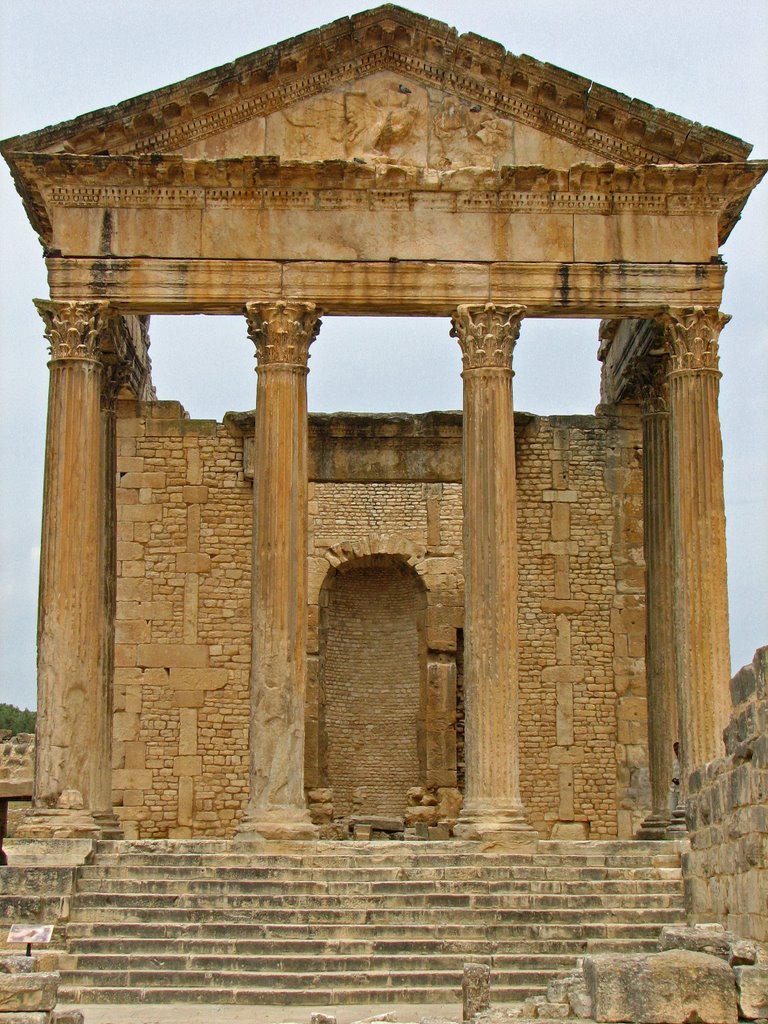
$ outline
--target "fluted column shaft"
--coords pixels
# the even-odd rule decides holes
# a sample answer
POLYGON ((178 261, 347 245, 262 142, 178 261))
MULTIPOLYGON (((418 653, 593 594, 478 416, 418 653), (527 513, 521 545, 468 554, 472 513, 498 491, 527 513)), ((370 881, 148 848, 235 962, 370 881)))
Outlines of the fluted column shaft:
POLYGON ((464 391, 463 466, 465 610, 465 708, 466 786, 464 802, 456 833, 463 838, 478 838, 505 833, 531 838, 534 834, 527 824, 520 795, 518 725, 517 554, 515 450, 511 361, 525 307, 498 307, 489 305, 458 307, 450 334, 458 338, 462 350, 464 391))
POLYGON ((658 358, 646 367, 641 379, 643 438, 644 517, 644 545, 646 568, 646 664, 649 761, 652 802, 651 814, 643 824, 642 833, 649 838, 662 838, 670 819, 669 789, 673 774, 673 745, 677 738, 677 700, 675 670, 674 595, 674 578, 669 440, 669 419, 666 382, 666 361, 658 358))
POLYGON ((101 406, 104 369, 99 357, 100 335, 107 329, 108 311, 105 303, 42 303, 38 303, 51 350, 42 529, 38 631, 38 713, 34 793, 31 811, 16 833, 21 836, 84 836, 101 834, 105 822, 115 822, 111 812, 110 705, 105 675, 111 662, 105 661, 105 478, 101 406))
POLYGON ((670 356, 668 379, 670 420, 670 450, 675 578, 676 665, 682 773, 681 786, 683 799, 690 771, 722 754, 722 733, 728 718, 728 683, 730 675, 722 451, 718 411, 719 378, 717 337, 729 318, 716 310, 697 307, 661 315, 670 356))
POLYGON ((238 839, 309 839, 318 831, 311 825, 304 795, 304 735, 307 623, 306 597, 307 519, 307 458, 308 436, 306 380, 309 347, 319 331, 320 320, 313 304, 279 302, 271 304, 248 303, 246 309, 249 335, 256 347, 258 377, 255 427, 253 538, 250 775, 250 798, 246 815, 238 830, 238 839))

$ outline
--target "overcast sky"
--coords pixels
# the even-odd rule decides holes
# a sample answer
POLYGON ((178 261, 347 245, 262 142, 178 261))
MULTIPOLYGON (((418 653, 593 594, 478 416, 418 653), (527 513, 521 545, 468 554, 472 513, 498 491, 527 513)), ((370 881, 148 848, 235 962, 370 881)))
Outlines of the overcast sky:
MULTIPOLYGON (((500 42, 512 53, 526 53, 681 115, 734 134, 754 144, 753 158, 768 159, 768 0, 498 0, 412 0, 411 9, 500 42)), ((364 8, 365 0, 279 3, 255 0, 0 0, 0 138, 29 132, 176 81, 364 8)), ((0 169, 0 578, 0 701, 35 706, 35 625, 47 370, 42 325, 30 301, 47 293, 42 253, 3 163, 0 169)), ((768 273, 768 185, 762 183, 722 252, 729 266, 723 307, 734 319, 721 337, 721 413, 724 440, 733 667, 750 660, 756 647, 768 643, 768 273)), ((436 320, 327 320, 313 349, 309 385, 311 410, 413 411, 461 407, 459 346, 448 335, 449 323, 436 320)), ((192 415, 221 418, 225 410, 253 408, 255 387, 252 350, 240 318, 153 318, 151 332, 155 383, 160 397, 181 399, 192 415)), ((598 399, 597 324, 592 321, 527 321, 515 354, 515 406, 538 413, 592 412, 598 399)))

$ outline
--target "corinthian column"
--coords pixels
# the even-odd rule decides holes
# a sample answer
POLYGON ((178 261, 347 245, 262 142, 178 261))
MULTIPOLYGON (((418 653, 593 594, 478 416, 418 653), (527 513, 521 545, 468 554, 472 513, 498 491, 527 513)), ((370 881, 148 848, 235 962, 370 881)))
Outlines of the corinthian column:
POLYGON ((503 835, 515 841, 530 841, 537 835, 526 822, 519 786, 517 611, 517 549, 515 451, 511 361, 525 306, 459 306, 453 319, 451 335, 458 338, 462 350, 464 393, 463 440, 464 569, 465 579, 465 711, 466 785, 464 803, 455 833, 462 838, 477 839, 503 835))
POLYGON ((730 677, 722 450, 718 413, 718 336, 729 318, 715 309, 693 308, 661 314, 670 360, 668 377, 673 541, 675 574, 674 597, 675 648, 682 772, 681 785, 683 800, 689 772, 722 754, 722 732, 727 722, 730 677))
POLYGON ((641 368, 639 379, 643 427, 644 547, 646 567, 646 669, 648 716, 648 738, 652 807, 639 832, 639 838, 662 839, 670 822, 669 789, 673 773, 673 745, 677 738, 677 702, 675 672, 675 636, 673 624, 674 600, 674 578, 669 450, 669 425, 666 358, 652 359, 641 368))
POLYGON ((36 758, 33 805, 16 834, 21 837, 53 836, 60 837, 98 836, 115 826, 111 806, 109 702, 105 677, 109 666, 105 661, 105 479, 101 411, 103 367, 99 357, 100 338, 107 328, 109 316, 107 303, 38 303, 37 307, 43 319, 51 351, 42 528, 38 633, 38 708, 36 758))
POLYGON ((320 329, 319 313, 313 304, 279 302, 271 304, 248 303, 245 308, 249 335, 256 347, 258 377, 255 426, 253 540, 250 765, 250 796, 247 811, 235 837, 240 840, 312 838, 318 831, 310 822, 304 794, 304 728, 306 676, 307 447, 308 443, 306 382, 309 347, 320 329))

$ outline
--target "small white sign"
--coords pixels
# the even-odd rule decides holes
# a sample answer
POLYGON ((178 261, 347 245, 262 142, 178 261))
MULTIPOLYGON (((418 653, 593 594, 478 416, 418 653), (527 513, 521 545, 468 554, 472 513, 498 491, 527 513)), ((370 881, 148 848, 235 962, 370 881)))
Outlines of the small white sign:
POLYGON ((7 939, 7 943, 28 944, 45 944, 51 941, 54 925, 33 925, 15 924, 11 926, 7 939))

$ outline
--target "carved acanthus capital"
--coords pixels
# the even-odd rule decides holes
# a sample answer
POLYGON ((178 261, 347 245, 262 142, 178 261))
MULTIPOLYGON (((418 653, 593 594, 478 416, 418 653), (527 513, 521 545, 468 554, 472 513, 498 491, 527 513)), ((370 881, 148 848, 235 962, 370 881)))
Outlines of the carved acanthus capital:
POLYGON ((657 319, 664 329, 664 338, 669 351, 671 361, 670 372, 699 371, 708 371, 718 373, 718 340, 721 329, 730 321, 730 316, 717 309, 696 306, 681 310, 668 310, 658 315, 657 319))
POLYGON ((307 367, 310 345, 318 335, 321 325, 320 312, 313 303, 287 302, 280 301, 273 303, 246 303, 245 310, 248 333, 256 348, 256 356, 258 367, 277 364, 307 367))
POLYGON ((671 362, 667 356, 651 356, 637 364, 635 370, 635 378, 637 393, 640 399, 642 416, 664 415, 668 413, 668 375, 671 362))
POLYGON ((521 305, 507 306, 497 306, 491 303, 483 305, 459 305, 452 319, 451 336, 457 338, 461 348, 464 371, 482 368, 502 368, 510 371, 514 347, 519 336, 522 320, 526 312, 526 307, 521 305))
POLYGON ((34 303, 45 325, 45 332, 52 360, 83 360, 98 361, 103 333, 109 329, 110 311, 109 302, 55 302, 38 300, 34 303))

